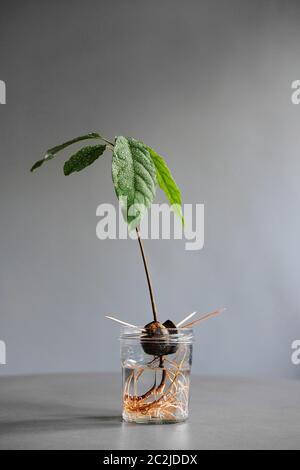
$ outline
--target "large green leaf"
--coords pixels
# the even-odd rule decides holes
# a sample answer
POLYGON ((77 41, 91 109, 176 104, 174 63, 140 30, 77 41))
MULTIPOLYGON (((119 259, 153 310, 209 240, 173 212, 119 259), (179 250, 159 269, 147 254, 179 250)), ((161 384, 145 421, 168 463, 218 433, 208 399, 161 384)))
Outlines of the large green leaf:
POLYGON ((83 140, 94 139, 103 139, 101 135, 97 133, 89 133, 89 134, 77 137, 64 143, 54 147, 48 150, 47 151, 43 159, 39 160, 32 166, 31 171, 33 171, 41 166, 42 166, 43 163, 52 159, 56 156, 57 153, 69 146, 83 140))
POLYGON ((174 211, 178 216, 184 224, 184 219, 182 213, 182 203, 181 192, 174 179, 164 159, 151 148, 152 147, 146 146, 149 152, 155 166, 157 174, 157 180, 160 187, 165 193, 174 211))
POLYGON ((147 148, 144 144, 133 139, 118 136, 115 141, 112 163, 112 176, 116 193, 123 207, 123 214, 125 219, 129 225, 129 230, 135 228, 139 223, 146 210, 150 207, 155 195, 157 182, 156 177, 156 170, 154 164, 147 148))
POLYGON ((65 162, 64 167, 64 175, 68 175, 74 172, 78 172, 90 165, 103 154, 106 148, 106 145, 98 145, 94 146, 88 146, 83 148, 76 153, 70 157, 70 159, 65 162))

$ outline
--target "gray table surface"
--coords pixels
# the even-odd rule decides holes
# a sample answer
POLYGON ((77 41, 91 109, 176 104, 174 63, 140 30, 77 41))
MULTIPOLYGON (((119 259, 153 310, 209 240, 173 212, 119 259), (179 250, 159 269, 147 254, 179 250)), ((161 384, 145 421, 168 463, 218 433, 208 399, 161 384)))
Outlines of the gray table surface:
POLYGON ((46 375, 19 377, 0 377, 0 449, 7 449, 169 449, 300 449, 300 381, 263 381, 251 379, 211 378, 192 377, 192 393, 190 418, 186 423, 167 425, 139 425, 122 423, 120 416, 120 376, 111 374, 69 374, 65 375, 46 375))

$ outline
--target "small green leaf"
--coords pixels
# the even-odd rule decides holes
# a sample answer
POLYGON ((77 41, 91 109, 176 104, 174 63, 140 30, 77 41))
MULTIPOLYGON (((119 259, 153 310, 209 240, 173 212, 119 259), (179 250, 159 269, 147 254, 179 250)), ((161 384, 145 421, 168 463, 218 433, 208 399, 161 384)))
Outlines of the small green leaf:
POLYGON ((106 148, 106 145, 98 145, 94 146, 88 146, 83 148, 76 153, 70 157, 70 159, 65 162, 64 167, 64 175, 68 175, 74 172, 78 172, 90 165, 103 154, 106 148))
POLYGON ((123 214, 125 219, 129 225, 129 230, 134 229, 139 223, 142 217, 153 201, 155 196, 157 182, 156 177, 156 170, 147 147, 142 143, 130 138, 126 138, 122 136, 118 136, 115 141, 112 163, 112 176, 117 196, 123 206, 123 214))
POLYGON ((46 154, 43 159, 40 160, 35 163, 30 170, 31 172, 40 167, 45 162, 54 158, 58 152, 59 152, 69 146, 83 140, 94 139, 103 139, 101 135, 97 133, 89 133, 89 134, 77 137, 64 143, 47 150, 46 154))
POLYGON ((147 146, 149 152, 155 166, 157 174, 157 180, 160 187, 165 193, 170 203, 173 207, 175 212, 184 224, 184 219, 182 213, 182 205, 181 192, 174 179, 164 159, 151 148, 147 146))
POLYGON ((42 160, 38 160, 31 168, 30 171, 32 172, 36 169, 40 167, 44 163, 44 159, 40 159, 42 160))

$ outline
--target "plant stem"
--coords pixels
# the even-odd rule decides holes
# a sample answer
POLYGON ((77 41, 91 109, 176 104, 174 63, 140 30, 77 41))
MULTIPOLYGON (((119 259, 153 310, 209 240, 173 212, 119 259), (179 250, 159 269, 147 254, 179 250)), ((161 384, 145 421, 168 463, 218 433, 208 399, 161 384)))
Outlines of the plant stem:
POLYGON ((113 147, 114 147, 114 143, 113 143, 105 138, 100 134, 99 133, 101 140, 102 140, 108 144, 109 144, 113 147))
MULTIPOLYGON (((156 323, 158 321, 157 316, 157 310, 155 301, 154 296, 152 284, 148 267, 147 261, 144 250, 142 241, 138 227, 136 227, 136 231, 139 244, 141 252, 147 280, 149 291, 151 302, 153 318, 156 323)), ((113 152, 114 148, 114 144, 108 140, 101 136, 102 140, 106 142, 113 152)))
MULTIPOLYGON (((140 234, 139 228, 137 227, 136 226, 136 231, 139 244, 141 252, 147 280, 149 291, 151 302, 153 318, 156 323, 158 321, 157 316, 157 310, 155 301, 154 296, 152 284, 148 267, 147 261, 144 250, 142 240, 140 234)), ((114 144, 108 140, 101 136, 102 140, 106 142, 113 152, 114 148, 114 144)))
POLYGON ((145 270, 147 279, 150 296, 154 321, 157 322, 157 311, 155 302, 154 297, 152 285, 146 258, 140 233, 139 229, 140 228, 136 227, 136 231, 139 244, 141 252, 145 270))

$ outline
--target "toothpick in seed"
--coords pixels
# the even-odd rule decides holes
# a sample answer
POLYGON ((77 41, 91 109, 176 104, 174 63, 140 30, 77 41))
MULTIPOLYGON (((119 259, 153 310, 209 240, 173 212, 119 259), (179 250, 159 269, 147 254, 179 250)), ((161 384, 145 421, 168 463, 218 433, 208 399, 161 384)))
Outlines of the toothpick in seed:
POLYGON ((196 311, 190 314, 178 323, 177 324, 176 326, 179 327, 188 320, 196 314, 197 313, 196 311))
POLYGON ((111 316, 107 316, 105 317, 111 320, 126 326, 137 329, 140 331, 143 331, 143 329, 142 329, 137 326, 123 321, 111 316))
POLYGON ((212 317, 216 316, 220 314, 226 310, 226 308, 222 308, 220 309, 219 309, 206 315, 183 326, 182 329, 186 328, 190 328, 196 324, 197 324, 206 320, 212 317))

